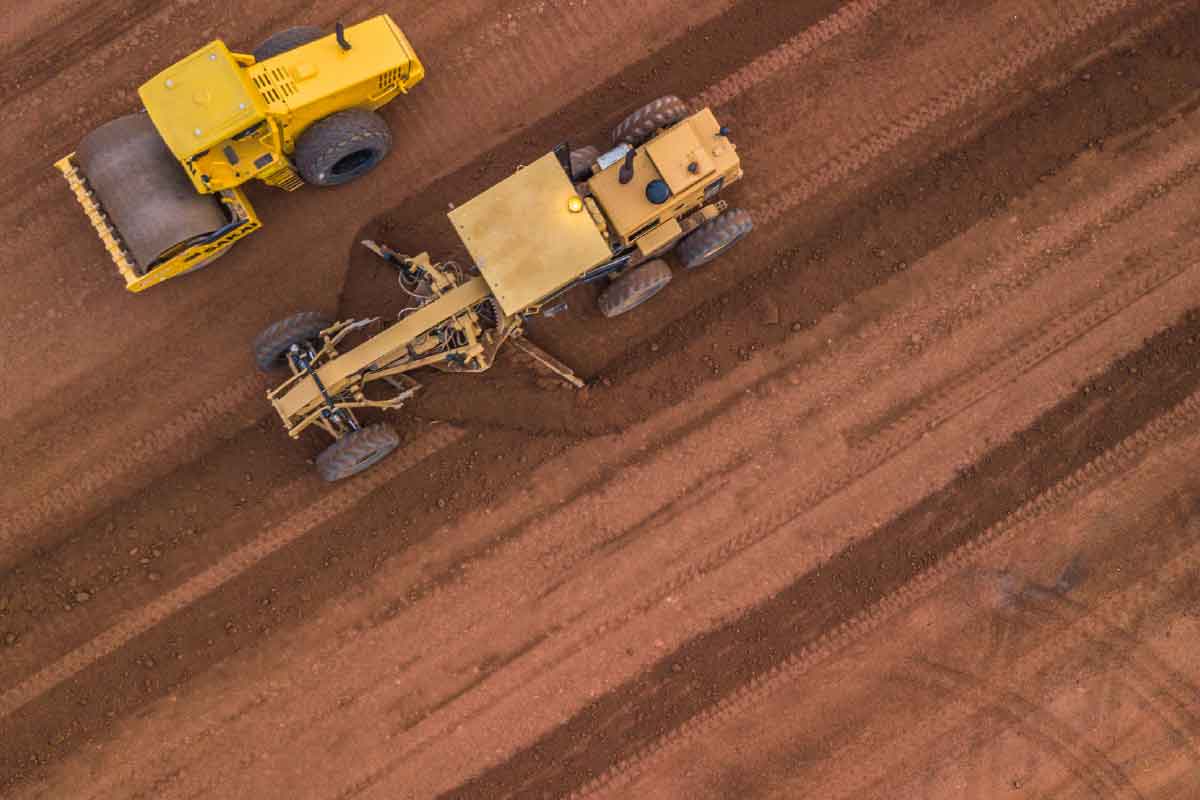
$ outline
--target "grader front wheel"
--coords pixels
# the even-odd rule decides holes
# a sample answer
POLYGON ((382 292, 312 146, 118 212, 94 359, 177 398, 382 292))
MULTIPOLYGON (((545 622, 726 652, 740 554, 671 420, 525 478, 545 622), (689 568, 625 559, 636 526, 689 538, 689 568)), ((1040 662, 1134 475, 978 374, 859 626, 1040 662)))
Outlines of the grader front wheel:
POLYGON ((390 151, 392 139, 387 123, 375 112, 362 109, 352 109, 332 114, 316 122, 303 132, 297 142, 294 157, 297 169, 307 183, 322 186, 340 185, 356 179, 373 169, 390 151))
POLYGON ((327 482, 333 482, 347 478, 364 471, 383 459, 399 446, 400 438, 391 427, 381 422, 345 434, 319 454, 316 460, 316 466, 321 478, 327 482))
POLYGON ((333 324, 328 318, 317 312, 300 312, 270 325, 257 336, 253 344, 253 354, 258 367, 263 372, 270 373, 283 369, 287 363, 287 353, 293 345, 300 345, 318 340, 321 332, 333 324))

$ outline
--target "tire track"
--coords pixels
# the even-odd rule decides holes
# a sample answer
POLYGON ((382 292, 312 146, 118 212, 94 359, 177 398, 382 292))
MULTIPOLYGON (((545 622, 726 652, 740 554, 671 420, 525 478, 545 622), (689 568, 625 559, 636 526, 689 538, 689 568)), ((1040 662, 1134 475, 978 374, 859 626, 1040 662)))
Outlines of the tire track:
POLYGON ((16 511, 6 514, 0 522, 0 565, 9 564, 25 548, 29 532, 80 513, 91 497, 103 487, 125 477, 161 453, 175 448, 205 431, 214 418, 232 413, 257 398, 262 389, 261 378, 249 376, 231 385, 227 391, 213 396, 115 452, 90 469, 73 474, 69 480, 60 481, 55 488, 16 511))
POLYGON ((820 47, 845 34, 853 32, 881 11, 892 4, 895 0, 855 0, 824 19, 705 90, 689 100, 688 105, 693 109, 707 106, 718 107, 726 105, 782 70, 793 68, 820 47))
MULTIPOLYGON (((716 726, 763 703, 772 693, 810 669, 815 664, 874 632, 895 615, 932 594, 964 568, 1021 534, 1023 530, 1053 509, 1086 494, 1098 482, 1128 474, 1148 452, 1192 432, 1200 418, 1200 392, 1196 392, 1134 434, 1041 494, 916 576, 913 580, 861 613, 834 628, 780 664, 758 676, 733 693, 606 772, 570 796, 576 798, 617 790, 665 759, 670 753, 716 726)), ((1200 550, 1180 559, 1170 570, 1171 575, 1181 575, 1194 569, 1200 560, 1200 550)))
MULTIPOLYGON (((795 162, 790 170, 781 168, 775 177, 787 187, 769 201, 751 208, 751 212, 758 224, 769 225, 797 206, 812 199, 834 184, 845 180, 913 139, 919 134, 1009 81, 1061 46, 1121 12, 1145 4, 1136 0, 1093 0, 1092 2, 1063 4, 1073 9, 1056 8, 1055 20, 1040 27, 1037 35, 1018 44, 1001 59, 998 64, 979 74, 943 73, 937 77, 949 78, 949 85, 937 91, 933 98, 904 113, 899 120, 889 124, 880 132, 865 135, 849 147, 835 154, 820 167, 807 174, 797 174, 795 162)), ((1044 7, 1041 12, 1050 15, 1044 7)))
POLYGON ((1030 587, 1025 594, 1034 601, 1031 607, 1034 613, 1050 617, 1079 631, 1078 635, 1092 645, 1102 645, 1105 652, 1116 656, 1129 670, 1125 676, 1130 688, 1145 702, 1155 709, 1164 723, 1170 727, 1172 735, 1184 741, 1188 749, 1200 760, 1200 716, 1189 705, 1195 706, 1200 694, 1200 688, 1142 646, 1141 642, 1129 632, 1104 618, 1099 610, 1092 610, 1055 591, 1041 587, 1030 587), (1139 680, 1128 680, 1135 675, 1139 680))
POLYGON ((7 48, 0 57, 7 79, 0 88, 0 101, 9 106, 15 98, 40 86, 57 76, 69 65, 108 45, 155 12, 160 7, 157 0, 111 0, 74 6, 68 19, 41 34, 31 37, 13 48, 7 48), (74 27, 76 33, 72 36, 67 30, 74 27))
POLYGON ((345 512, 374 491, 412 467, 462 438, 466 431, 450 426, 439 426, 425 432, 411 445, 356 481, 344 483, 215 564, 149 604, 125 615, 106 631, 0 696, 0 720, 21 707, 129 643, 136 637, 223 585, 314 528, 345 512))
MULTIPOLYGON (((1050 715, 1020 693, 1019 686, 1031 686, 1057 667, 1065 672, 1060 684, 1077 681, 1077 672, 1064 668, 1084 656, 1090 661, 1105 657, 1118 663, 1105 666, 1100 674, 1104 682, 1096 716, 1077 722, 1086 732, 1095 732, 1108 711, 1118 706, 1122 689, 1135 696, 1163 727, 1173 745, 1169 753, 1179 755, 1179 742, 1193 764, 1200 764, 1200 754, 1195 745, 1200 720, 1182 698, 1190 698, 1193 706, 1199 696, 1195 685, 1156 657, 1145 642, 1105 618, 1112 616, 1132 617, 1149 611, 1156 595, 1169 598, 1172 592, 1164 589, 1194 570, 1200 562, 1200 551, 1194 546, 1170 563, 1166 579, 1159 579, 1157 571, 1135 581, 1093 609, 1071 600, 1059 590, 1027 583, 1016 591, 1020 610, 1034 618, 1041 635, 1020 654, 996 667, 998 653, 992 652, 981 669, 960 669, 918 658, 919 669, 899 675, 900 680, 941 691, 974 707, 967 718, 981 710, 999 714, 1011 727, 1027 739, 1042 743, 1047 751, 1077 765, 1069 772, 1097 796, 1140 796, 1123 769, 1056 719, 1048 726, 1037 721, 1050 715), (1059 625, 1051 630, 1045 621, 1053 620, 1059 625), (1152 579, 1153 587, 1143 585, 1152 579), (1080 747, 1071 746, 1078 739, 1080 747)), ((960 725, 944 721, 930 737, 938 739, 968 738, 975 724, 966 720, 960 725)), ((872 789, 895 789, 894 782, 876 769, 872 789)), ((866 794, 861 782, 838 796, 859 797, 866 794)), ((965 753, 939 754, 939 762, 964 760, 965 753)), ((954 717, 956 712, 940 711, 937 718, 954 717)))
POLYGON ((1067 725, 1013 689, 995 685, 985 678, 934 661, 918 660, 914 664, 917 668, 907 677, 919 685, 937 692, 948 700, 965 702, 1001 717, 1028 738, 1059 759, 1075 777, 1088 786, 1097 797, 1144 799, 1122 769, 1100 750, 1083 739, 1067 725))

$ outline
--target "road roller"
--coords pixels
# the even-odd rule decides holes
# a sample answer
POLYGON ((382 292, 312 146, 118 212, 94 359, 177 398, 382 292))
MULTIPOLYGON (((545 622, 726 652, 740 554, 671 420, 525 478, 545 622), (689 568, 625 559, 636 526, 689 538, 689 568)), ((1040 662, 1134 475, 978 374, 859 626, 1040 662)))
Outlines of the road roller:
POLYGON ((693 113, 676 97, 668 95, 634 112, 615 129, 610 148, 559 146, 481 194, 452 209, 448 215, 474 265, 465 268, 452 261, 434 262, 426 252, 409 257, 371 240, 362 243, 395 268, 404 305, 394 321, 371 318, 335 322, 319 312, 297 312, 265 328, 252 345, 259 370, 289 373, 267 396, 291 438, 315 427, 334 439, 314 461, 320 476, 329 482, 347 478, 380 461, 399 445, 399 435, 386 423, 361 424, 359 412, 398 409, 421 387, 410 373, 426 367, 445 372, 479 373, 490 368, 500 347, 509 341, 538 364, 580 388, 585 383, 568 367, 523 337, 526 320, 563 311, 565 293, 583 283, 603 283, 597 299, 602 315, 615 318, 645 304, 668 285, 674 273, 664 257, 671 253, 687 271, 711 262, 754 228, 749 213, 728 207, 718 194, 743 176, 736 145, 708 107, 693 113))
POLYGON ((253 179, 291 192, 304 184, 334 186, 350 182, 374 168, 392 147, 389 127, 376 110, 423 80, 424 68, 407 37, 386 13, 346 28, 339 22, 333 34, 314 27, 294 27, 275 33, 250 54, 235 53, 217 39, 159 73, 137 89, 144 109, 105 124, 85 137, 75 151, 54 164, 65 178, 131 292, 140 292, 167 279, 205 267, 262 225, 241 186, 253 179))

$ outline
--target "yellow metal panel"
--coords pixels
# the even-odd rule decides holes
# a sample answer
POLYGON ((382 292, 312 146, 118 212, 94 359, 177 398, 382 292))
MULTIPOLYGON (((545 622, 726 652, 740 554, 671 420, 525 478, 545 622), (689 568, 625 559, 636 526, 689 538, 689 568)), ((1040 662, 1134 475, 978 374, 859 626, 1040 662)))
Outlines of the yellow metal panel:
POLYGON ((295 116, 286 122, 287 138, 292 141, 310 123, 334 112, 353 107, 376 109, 420 80, 425 73, 407 39, 388 15, 381 15, 345 28, 345 38, 352 47, 344 51, 332 34, 251 66, 247 71, 252 82, 262 94, 268 113, 282 117, 295 116))
POLYGON ((617 235, 625 238, 659 215, 662 209, 648 201, 645 194, 646 185, 651 181, 662 177, 643 147, 636 154, 633 162, 634 178, 627 184, 619 183, 619 172, 623 161, 614 164, 591 178, 588 183, 589 187, 611 222, 617 235))
POLYGON ((450 219, 506 315, 518 313, 610 258, 612 254, 608 243, 586 211, 571 212, 567 200, 578 195, 554 153, 548 154, 449 213, 450 219))
POLYGON ((621 163, 616 163, 591 178, 587 184, 612 224, 613 233, 625 241, 637 240, 652 224, 674 217, 699 203, 704 187, 723 175, 729 184, 741 176, 735 147, 719 133, 720 127, 710 109, 705 108, 654 139, 638 151, 634 159, 634 179, 623 186, 619 181, 621 163), (664 205, 655 205, 646 200, 646 184, 657 179, 666 180, 673 196, 664 205), (694 160, 697 164, 697 172, 693 174, 686 168, 694 160))
MULTIPOLYGON (((338 393, 361 371, 371 366, 382 366, 402 355, 411 340, 487 297, 490 292, 482 278, 473 278, 405 317, 381 333, 317 369, 317 375, 331 396, 338 393)), ((283 396, 272 398, 273 405, 289 428, 294 420, 316 407, 322 400, 318 388, 310 375, 298 381, 283 396)))
POLYGON ((223 41, 214 41, 163 71, 139 87, 139 95, 156 128, 173 154, 181 160, 216 145, 263 118, 267 107, 223 41))
POLYGON ((714 159, 703 144, 690 120, 688 121, 659 136, 645 146, 646 151, 674 195, 681 194, 694 184, 710 175, 714 169, 714 159), (688 168, 693 164, 697 167, 694 172, 688 168))
POLYGON ((683 234, 680 223, 674 219, 670 219, 661 224, 648 233, 636 239, 638 249, 644 257, 650 257, 657 254, 661 250, 683 234))

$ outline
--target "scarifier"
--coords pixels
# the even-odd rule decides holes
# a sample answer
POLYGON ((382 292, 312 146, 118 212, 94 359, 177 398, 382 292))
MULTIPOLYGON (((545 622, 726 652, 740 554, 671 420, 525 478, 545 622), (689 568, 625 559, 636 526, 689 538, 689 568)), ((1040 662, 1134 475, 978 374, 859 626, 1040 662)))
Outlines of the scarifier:
POLYGON ((614 147, 602 154, 594 147, 572 151, 565 143, 448 214, 475 265, 467 271, 452 262, 434 263, 426 252, 409 258, 371 240, 362 243, 396 268, 408 305, 382 332, 361 340, 380 319, 333 321, 314 311, 294 314, 266 328, 254 342, 254 356, 262 371, 287 370, 292 374, 267 395, 293 439, 315 425, 335 439, 316 459, 318 472, 330 482, 370 468, 399 445, 397 433, 385 424, 360 425, 356 413, 364 409, 398 409, 420 388, 408 373, 427 366, 446 372, 481 372, 490 368, 501 345, 510 341, 544 367, 580 388, 584 383, 567 367, 522 337, 528 317, 555 313, 565 292, 582 283, 607 282, 597 301, 604 316, 615 317, 642 305, 666 286, 673 273, 661 256, 673 248, 686 270, 708 263, 753 229, 748 213, 727 207, 717 194, 743 176, 735 145, 709 108, 690 114, 682 102, 669 95, 633 113, 614 132, 614 147))
POLYGON ((86 135, 75 152, 56 162, 132 293, 207 265, 262 225, 240 186, 253 179, 290 191, 306 183, 332 187, 358 178, 377 165, 392 146, 388 125, 375 111, 422 80, 425 70, 404 33, 388 15, 381 15, 329 35, 314 27, 294 27, 273 35, 250 55, 232 52, 222 41, 213 41, 150 79, 137 90, 145 110, 119 118, 86 135))

